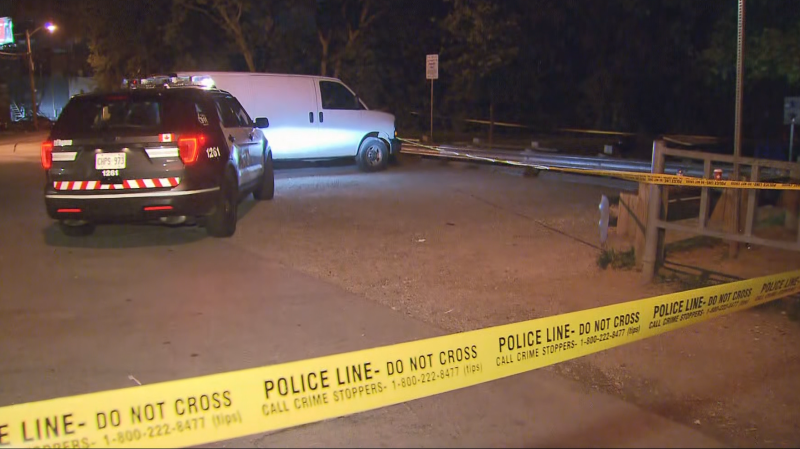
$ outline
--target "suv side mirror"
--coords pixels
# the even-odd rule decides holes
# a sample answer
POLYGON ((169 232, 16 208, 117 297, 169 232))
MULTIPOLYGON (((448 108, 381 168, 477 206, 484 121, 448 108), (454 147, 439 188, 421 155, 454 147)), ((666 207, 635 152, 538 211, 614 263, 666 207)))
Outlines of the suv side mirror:
POLYGON ((269 126, 269 121, 267 118, 263 117, 259 117, 255 119, 255 124, 257 128, 268 128, 269 126))

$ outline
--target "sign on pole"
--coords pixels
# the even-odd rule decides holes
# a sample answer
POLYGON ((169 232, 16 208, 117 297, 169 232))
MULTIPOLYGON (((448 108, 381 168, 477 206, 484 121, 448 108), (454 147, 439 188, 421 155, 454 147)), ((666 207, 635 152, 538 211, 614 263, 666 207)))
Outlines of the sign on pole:
POLYGON ((438 70, 439 54, 431 54, 427 55, 426 62, 426 79, 430 79, 433 80, 438 79, 438 70))
POLYGON ((433 92, 434 94, 433 86, 434 80, 438 79, 438 54, 430 54, 426 56, 426 79, 431 80, 431 88, 430 111, 430 133, 429 137, 432 144, 433 142, 433 92))
POLYGON ((796 119, 797 122, 800 122, 800 97, 784 97, 784 125, 788 125, 792 124, 792 119, 796 119))

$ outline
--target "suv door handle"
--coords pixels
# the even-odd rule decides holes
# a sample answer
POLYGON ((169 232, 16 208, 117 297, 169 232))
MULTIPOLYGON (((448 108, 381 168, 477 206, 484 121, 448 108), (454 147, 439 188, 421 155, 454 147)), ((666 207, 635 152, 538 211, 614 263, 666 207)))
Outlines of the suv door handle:
POLYGON ((235 137, 231 134, 229 134, 228 139, 231 142, 235 142, 235 137))
POLYGON ((310 123, 314 123, 314 119, 313 112, 309 112, 309 119, 310 123))
POLYGON ((323 113, 321 110, 319 113, 319 122, 322 123, 324 118, 323 113))

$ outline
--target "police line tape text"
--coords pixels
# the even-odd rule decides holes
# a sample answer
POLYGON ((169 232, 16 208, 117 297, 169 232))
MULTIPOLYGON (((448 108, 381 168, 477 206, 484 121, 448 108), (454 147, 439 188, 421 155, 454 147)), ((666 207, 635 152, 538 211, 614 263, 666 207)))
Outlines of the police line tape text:
POLYGON ((452 335, 275 366, 167 384, 157 384, 99 393, 95 396, 62 398, 0 408, 0 448, 9 447, 186 446, 252 434, 254 430, 267 431, 372 409, 481 383, 590 354, 664 332, 674 323, 673 328, 749 307, 800 292, 800 270, 780 274, 618 304, 452 335), (280 418, 272 419, 273 414, 281 414, 280 418), (339 401, 335 407, 325 405, 339 401))
MULTIPOLYGON (((325 369, 264 380, 264 393, 267 400, 274 399, 276 394, 281 397, 285 397, 355 384, 373 380, 382 371, 373 367, 372 362, 364 362, 364 363, 339 367, 335 367, 332 371, 325 369)), ((422 354, 408 359, 408 367, 412 371, 434 368, 434 361, 438 361, 439 366, 448 366, 464 361, 472 360, 478 358, 477 345, 466 346, 466 347, 440 351, 434 358, 434 353, 422 354)), ((406 366, 403 360, 387 361, 385 375, 390 377, 396 374, 403 374, 406 366)))
MULTIPOLYGON (((207 413, 214 413, 231 407, 233 403, 230 390, 174 399, 167 408, 167 401, 140 404, 132 406, 123 413, 118 409, 95 412, 93 427, 98 431, 123 427, 126 431, 118 431, 102 435, 107 445, 146 438, 154 438, 168 435, 173 432, 181 432, 205 427, 205 416, 197 416, 207 413), (142 428, 128 429, 139 424, 155 424, 142 428)), ((25 443, 47 442, 38 447, 90 447, 96 443, 86 438, 69 438, 79 431, 90 426, 91 420, 77 420, 72 412, 59 415, 41 417, 21 421, 19 429, 19 440, 25 443), (53 440, 60 441, 51 444, 53 440)), ((218 413, 213 416, 213 423, 216 427, 242 421, 239 410, 232 413, 218 413)), ((10 445, 11 430, 7 424, 0 424, 0 446, 10 445)))

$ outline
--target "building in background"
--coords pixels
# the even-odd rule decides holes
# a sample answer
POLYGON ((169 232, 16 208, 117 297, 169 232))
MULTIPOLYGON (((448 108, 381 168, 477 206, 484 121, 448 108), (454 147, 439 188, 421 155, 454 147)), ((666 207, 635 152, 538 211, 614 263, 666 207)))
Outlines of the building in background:
MULTIPOLYGON (((88 76, 86 59, 87 51, 85 44, 56 31, 56 33, 38 32, 31 39, 34 63, 34 77, 38 110, 38 115, 51 121, 56 120, 71 96, 83 92, 91 92, 95 87, 92 78, 88 76)), ((32 13, 21 14, 18 1, 0 0, 0 17, 11 17, 12 24, 4 24, 0 18, 0 43, 0 50, 8 55, 0 55, 0 128, 6 128, 10 122, 31 122, 32 101, 28 67, 27 46, 25 31, 36 29, 40 22, 49 18, 39 15, 33 20, 29 17, 32 13), (4 30, 13 29, 13 43, 2 39, 4 30)))

